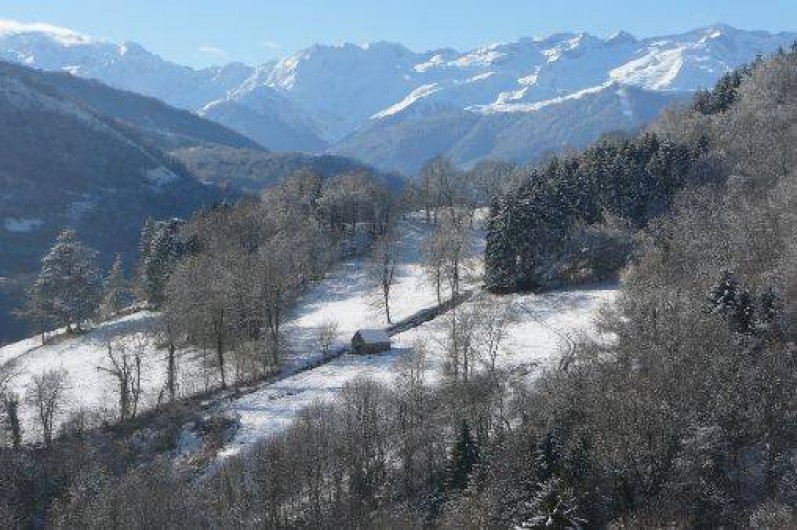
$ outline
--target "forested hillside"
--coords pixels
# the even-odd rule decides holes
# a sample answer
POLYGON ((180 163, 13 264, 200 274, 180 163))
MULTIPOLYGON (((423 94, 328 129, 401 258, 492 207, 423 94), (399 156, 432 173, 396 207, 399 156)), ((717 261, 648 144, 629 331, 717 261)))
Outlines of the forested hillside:
MULTIPOLYGON (((377 173, 373 168, 356 160, 336 155, 313 155, 300 153, 268 152, 261 150, 215 146, 195 146, 174 150, 171 154, 202 180, 220 187, 250 193, 257 193, 284 181, 297 171, 305 170, 325 179, 352 173, 377 173)), ((383 174, 383 178, 391 189, 398 190, 404 185, 404 179, 396 175, 383 174)))
MULTIPOLYGON (((788 175, 794 155, 788 86, 770 87, 763 78, 775 66, 758 63, 724 76, 713 91, 699 92, 689 109, 668 111, 641 135, 627 139, 611 138, 598 142, 579 154, 553 158, 546 166, 533 170, 522 184, 492 203, 485 260, 487 288, 495 291, 511 292, 598 280, 613 276, 630 256, 632 239, 653 220, 667 213, 679 192, 713 184, 721 185, 732 175, 754 177, 764 169, 767 175, 788 175)), ((776 61, 787 62, 794 52, 782 56, 776 61)))

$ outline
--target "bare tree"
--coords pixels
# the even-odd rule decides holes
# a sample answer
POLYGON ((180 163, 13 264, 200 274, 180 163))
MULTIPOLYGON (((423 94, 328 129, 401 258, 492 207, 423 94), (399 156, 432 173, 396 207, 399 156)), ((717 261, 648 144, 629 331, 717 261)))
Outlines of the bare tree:
POLYGON ((446 314, 443 320, 445 328, 445 335, 436 341, 443 350, 446 357, 446 370, 455 381, 468 381, 476 367, 475 361, 479 351, 477 347, 477 339, 479 319, 479 312, 472 306, 459 306, 454 308, 446 314))
POLYGON ((119 420, 123 422, 136 416, 138 404, 141 396, 141 377, 143 342, 144 338, 139 335, 133 339, 132 344, 126 344, 123 340, 107 341, 106 346, 106 361, 109 365, 96 368, 111 375, 116 379, 118 392, 119 406, 119 420))
POLYGON ((224 254, 210 253, 190 257, 179 264, 170 278, 167 290, 167 311, 186 333, 211 345, 214 350, 222 388, 226 388, 225 353, 229 347, 228 341, 232 331, 233 300, 230 289, 232 284, 230 270, 224 265, 224 254))
POLYGON ((486 300, 475 303, 479 314, 478 320, 479 326, 476 343, 482 355, 486 358, 487 366, 490 372, 495 372, 497 360, 501 353, 503 341, 507 338, 510 325, 516 321, 517 317, 514 307, 509 303, 499 300, 486 300))
POLYGON ((33 377, 32 381, 27 390, 26 401, 29 405, 35 408, 44 443, 48 447, 52 444, 55 420, 63 411, 65 404, 65 399, 68 388, 66 371, 62 369, 51 369, 33 377))
POLYGON ((473 238, 470 226, 473 210, 464 208, 449 208, 440 214, 438 218, 439 222, 432 233, 426 237, 422 244, 422 253, 424 257, 424 264, 427 275, 435 286, 438 299, 438 303, 442 303, 442 284, 444 280, 448 282, 452 298, 456 298, 460 292, 461 283, 466 275, 468 261, 471 257, 473 246, 473 238))
POLYGON ((421 251, 424 262, 424 269, 427 276, 435 288, 438 304, 442 304, 442 286, 444 278, 444 272, 447 241, 446 243, 444 231, 438 226, 422 240, 421 251))
POLYGON ((164 312, 162 319, 161 337, 167 349, 166 378, 165 386, 158 398, 158 403, 160 404, 162 395, 164 391, 167 393, 170 401, 174 401, 177 393, 177 361, 176 357, 177 329, 177 325, 173 320, 173 316, 167 312, 164 312))
POLYGON ((370 265, 370 275, 378 286, 381 299, 381 305, 385 312, 387 322, 392 323, 390 308, 390 294, 394 283, 397 264, 397 255, 396 240, 392 231, 388 231, 377 239, 374 244, 372 249, 370 265))
POLYGON ((457 201, 457 193, 455 189, 458 173, 456 169, 450 161, 444 157, 438 156, 426 162, 419 173, 421 199, 426 215, 426 222, 438 222, 438 213, 441 208, 452 208, 457 201))
POLYGON ((325 357, 329 353, 338 335, 339 327, 337 323, 333 321, 330 321, 323 324, 318 331, 318 341, 322 353, 325 357))

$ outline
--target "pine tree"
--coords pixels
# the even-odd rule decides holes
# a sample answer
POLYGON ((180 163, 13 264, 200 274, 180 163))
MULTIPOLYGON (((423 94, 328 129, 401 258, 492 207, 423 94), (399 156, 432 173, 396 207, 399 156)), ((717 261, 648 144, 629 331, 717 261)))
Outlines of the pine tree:
POLYGON ((166 221, 156 221, 148 220, 142 231, 140 247, 140 254, 139 275, 137 288, 140 299, 158 307, 164 302, 165 288, 168 278, 184 249, 178 239, 178 231, 185 222, 177 218, 166 221))
POLYGON ((725 313, 735 306, 735 300, 739 287, 738 282, 735 276, 731 271, 723 270, 720 279, 712 287, 707 296, 708 305, 707 310, 713 313, 725 313))
POLYGON ((152 247, 155 228, 155 222, 152 218, 148 217, 141 231, 138 249, 138 260, 136 272, 136 281, 134 287, 136 297, 143 302, 147 301, 149 291, 148 266, 152 252, 152 247))
POLYGON ((575 515, 577 510, 573 496, 563 486, 560 480, 556 478, 552 478, 540 484, 539 489, 527 506, 527 515, 524 521, 520 524, 518 528, 554 530, 580 530, 584 521, 575 515))
POLYGON ((560 444, 554 432, 549 432, 539 441, 535 450, 535 471, 538 482, 544 482, 550 479, 560 471, 561 457, 560 444))
POLYGON ((486 238, 485 261, 485 282, 487 289, 496 292, 512 292, 515 288, 515 253, 511 239, 512 234, 509 227, 510 205, 494 202, 490 208, 486 238))
POLYGON ((69 332, 73 323, 79 330, 83 322, 90 318, 96 313, 101 295, 101 282, 96 263, 96 252, 79 241, 74 230, 66 229, 59 234, 55 244, 42 261, 42 269, 29 294, 29 304, 40 308, 53 323, 66 326, 69 332))
POLYGON ((105 282, 103 298, 100 307, 100 314, 105 318, 111 317, 119 313, 124 307, 127 301, 127 288, 122 265, 121 256, 117 254, 108 276, 105 282))
POLYGON ((757 323, 756 310, 756 302, 747 288, 738 281, 733 273, 728 271, 723 271, 720 279, 712 288, 707 296, 709 312, 722 315, 727 319, 728 324, 734 332, 744 334, 751 334, 755 332, 757 323))
POLYGON ((478 446, 476 442, 473 438, 467 421, 463 420, 459 431, 457 440, 452 448, 446 468, 446 480, 445 485, 448 490, 463 490, 468 487, 469 477, 475 466, 480 461, 480 456, 478 446))
POLYGON ((12 393, 9 393, 2 397, 5 410, 5 421, 6 425, 4 426, 7 431, 12 447, 17 450, 21 447, 21 424, 19 416, 19 397, 12 393))

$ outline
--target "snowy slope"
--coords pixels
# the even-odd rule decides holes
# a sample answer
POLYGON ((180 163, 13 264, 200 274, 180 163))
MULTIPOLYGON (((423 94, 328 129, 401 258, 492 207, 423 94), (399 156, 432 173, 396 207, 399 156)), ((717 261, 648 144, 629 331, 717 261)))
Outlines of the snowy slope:
MULTIPOLYGON (((430 380, 439 377, 443 360, 439 346, 446 330, 440 318, 394 336, 392 350, 382 355, 356 356, 346 354, 315 368, 302 370, 308 363, 320 359, 318 331, 332 321, 337 325, 336 349, 345 345, 358 328, 383 328, 387 324, 381 311, 375 306, 376 288, 366 273, 366 263, 361 259, 351 259, 344 262, 302 297, 286 328, 290 346, 282 378, 222 405, 223 410, 239 416, 240 428, 221 454, 230 455, 246 449, 267 435, 279 432, 289 424, 303 408, 318 400, 332 399, 346 383, 361 376, 392 383, 395 374, 394 363, 406 355, 418 341, 427 347, 430 380)), ((165 383, 165 350, 158 345, 159 314, 143 311, 104 323, 78 337, 59 337, 42 347, 38 336, 0 348, 0 366, 15 373, 10 389, 23 397, 32 377, 48 369, 61 368, 68 372, 68 408, 58 419, 60 424, 71 412, 82 409, 112 420, 115 413, 114 379, 97 368, 108 367, 106 356, 108 341, 142 351, 144 360, 142 409, 154 406, 165 383)), ((532 295, 516 295, 501 299, 515 307, 519 320, 511 326, 499 364, 507 367, 549 362, 581 331, 592 333, 592 319, 600 305, 613 299, 615 288, 607 287, 532 295)), ((401 222, 398 267, 390 305, 396 321, 436 304, 434 288, 424 275, 418 250, 422 239, 432 228, 421 221, 413 218, 401 222)), ((204 364, 201 351, 178 351, 179 393, 185 396, 205 390, 216 383, 216 369, 204 364)), ((477 287, 480 281, 484 234, 478 221, 474 234, 474 257, 465 287, 477 287)), ((23 423, 26 439, 34 440, 37 436, 32 410, 23 406, 23 423)), ((491 295, 482 294, 468 305, 491 295)))
MULTIPOLYGON (((321 282, 313 287, 299 299, 297 310, 287 329, 293 348, 301 357, 316 353, 318 332, 325 325, 333 323, 338 327, 339 345, 344 345, 359 328, 381 328, 388 325, 381 307, 381 299, 375 285, 368 277, 367 263, 361 258, 353 258, 343 262, 321 282)), ((391 315, 394 322, 404 319, 424 308, 436 305, 436 293, 424 274, 420 252, 421 241, 431 230, 430 226, 418 220, 405 220, 400 223, 401 236, 398 243, 398 262, 391 294, 391 315)), ((478 284, 484 245, 484 231, 478 227, 474 231, 473 257, 470 263, 471 274, 464 282, 464 288, 478 284)))
MULTIPOLYGON (((59 337, 42 347, 40 337, 34 337, 0 348, 0 367, 11 369, 15 375, 10 389, 23 397, 32 377, 48 369, 64 368, 69 378, 68 411, 84 409, 112 415, 115 409, 113 378, 97 368, 107 366, 107 344, 109 340, 139 349, 144 355, 144 408, 153 405, 164 386, 166 370, 165 350, 158 346, 157 332, 160 318, 157 313, 140 312, 104 323, 78 337, 59 337)), ((318 331, 332 321, 338 326, 338 346, 343 345, 359 327, 385 327, 385 318, 377 306, 376 286, 368 279, 366 262, 361 257, 343 262, 324 279, 304 294, 286 327, 289 344, 285 371, 289 372, 318 357, 318 331)), ((419 243, 431 228, 417 221, 406 221, 401 224, 402 236, 398 244, 400 257, 396 273, 395 295, 391 309, 397 319, 403 318, 435 303, 435 294, 424 277, 420 264, 419 243)), ((190 395, 217 384, 216 368, 204 365, 202 352, 188 350, 179 352, 178 364, 181 395, 190 395)), ((475 230, 477 243, 474 247, 474 261, 478 262, 483 250, 483 231, 475 230)), ((27 409, 24 420, 30 439, 35 438, 33 417, 27 409)), ((59 417, 62 422, 68 414, 59 417)))
MULTIPOLYGON (((42 347, 39 336, 0 348, 0 365, 4 369, 10 369, 13 375, 9 389, 24 398, 33 377, 53 369, 63 369, 67 375, 66 405, 63 412, 56 418, 58 426, 72 413, 79 410, 88 411, 100 418, 114 419, 116 412, 115 379, 100 369, 110 367, 107 357, 107 345, 110 340, 116 349, 123 345, 129 348, 135 348, 142 352, 142 387, 143 391, 141 409, 153 406, 165 384, 166 367, 165 350, 157 347, 156 331, 159 318, 157 314, 144 311, 104 323, 78 337, 59 337, 42 347)), ((180 388, 181 395, 188 395, 202 390, 203 380, 196 375, 202 373, 202 364, 196 352, 185 351, 180 353, 178 364, 180 388)), ((38 436, 35 419, 31 407, 22 406, 23 433, 25 440, 35 440, 38 436)))
MULTIPOLYGON (((427 380, 439 379, 443 363, 442 353, 438 344, 442 342, 446 333, 442 319, 437 319, 393 337, 393 349, 383 354, 366 356, 344 355, 323 366, 297 374, 233 401, 226 409, 239 417, 240 427, 235 436, 221 452, 220 456, 229 456, 246 450, 263 438, 280 432, 287 428, 302 409, 318 401, 324 401, 334 398, 345 384, 360 378, 368 378, 387 383, 393 383, 396 373, 394 364, 409 353, 416 343, 422 343, 427 350, 427 380)), ((503 368, 523 366, 549 365, 568 349, 572 341, 582 335, 596 333, 593 320, 599 309, 614 299, 616 288, 609 286, 589 289, 547 293, 542 295, 515 295, 504 301, 512 304, 518 309, 518 321, 509 328, 509 335, 497 364, 503 368)))
MULTIPOLYGON (((264 385, 225 406, 225 411, 237 415, 240 426, 234 437, 221 452, 221 456, 233 455, 246 450, 263 438, 280 432, 286 428, 302 409, 316 402, 334 398, 344 385, 358 378, 369 378, 391 384, 395 376, 394 364, 409 353, 418 341, 428 349, 429 379, 439 378, 443 360, 438 344, 442 342, 445 331, 441 318, 393 336, 393 350, 379 355, 361 356, 346 354, 322 366, 293 375, 273 384, 264 385)), ((551 362, 581 333, 595 333, 592 320, 599 308, 613 300, 617 288, 610 286, 535 295, 515 295, 501 300, 516 307, 518 319, 511 327, 498 365, 507 367, 551 362)), ((386 322, 371 306, 372 291, 359 261, 351 260, 305 296, 293 325, 293 337, 306 340, 296 342, 304 360, 316 345, 313 340, 317 328, 332 320, 339 325, 340 346, 344 345, 356 329, 363 327, 384 327, 386 322)), ((424 278, 417 251, 419 240, 428 227, 418 221, 404 224, 404 235, 400 247, 401 262, 397 283, 393 289, 393 307, 398 320, 437 303, 433 288, 424 278)), ((469 285, 478 285, 479 264, 475 264, 469 285)), ((477 250, 483 245, 483 231, 476 229, 477 250)))

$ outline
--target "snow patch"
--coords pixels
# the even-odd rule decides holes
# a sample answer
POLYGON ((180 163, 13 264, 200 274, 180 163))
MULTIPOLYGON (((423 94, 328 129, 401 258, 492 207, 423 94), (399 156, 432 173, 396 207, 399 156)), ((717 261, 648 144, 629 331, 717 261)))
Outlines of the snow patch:
POLYGON ((479 105, 469 107, 466 109, 484 114, 505 113, 531 113, 552 105, 560 104, 567 101, 576 100, 599 93, 612 85, 612 81, 603 84, 578 91, 562 96, 557 97, 542 101, 531 103, 506 103, 507 99, 500 100, 488 105, 479 105))
POLYGON ((437 54, 432 56, 428 61, 415 65, 413 69, 419 73, 424 73, 436 67, 441 66, 445 64, 445 58, 441 54, 437 54))
POLYGON ((665 90, 671 87, 681 71, 684 63, 684 53, 687 48, 682 46, 666 50, 652 49, 645 55, 610 71, 608 76, 613 80, 625 84, 636 85, 655 90, 665 90))
POLYGON ((159 167, 152 169, 146 171, 145 176, 146 180, 151 184, 160 187, 164 186, 179 180, 179 177, 173 172, 163 166, 159 166, 159 167))
POLYGON ((424 85, 414 90, 401 101, 375 114, 371 118, 373 121, 397 114, 411 106, 420 100, 442 90, 442 88, 436 83, 431 83, 433 84, 424 85))
POLYGON ((630 103, 628 95, 628 91, 626 87, 621 87, 615 92, 619 99, 623 115, 629 118, 634 118, 634 113, 630 103))
POLYGON ((25 233, 33 231, 37 229, 43 225, 43 220, 38 218, 6 218, 4 221, 4 227, 6 231, 16 233, 25 233))

